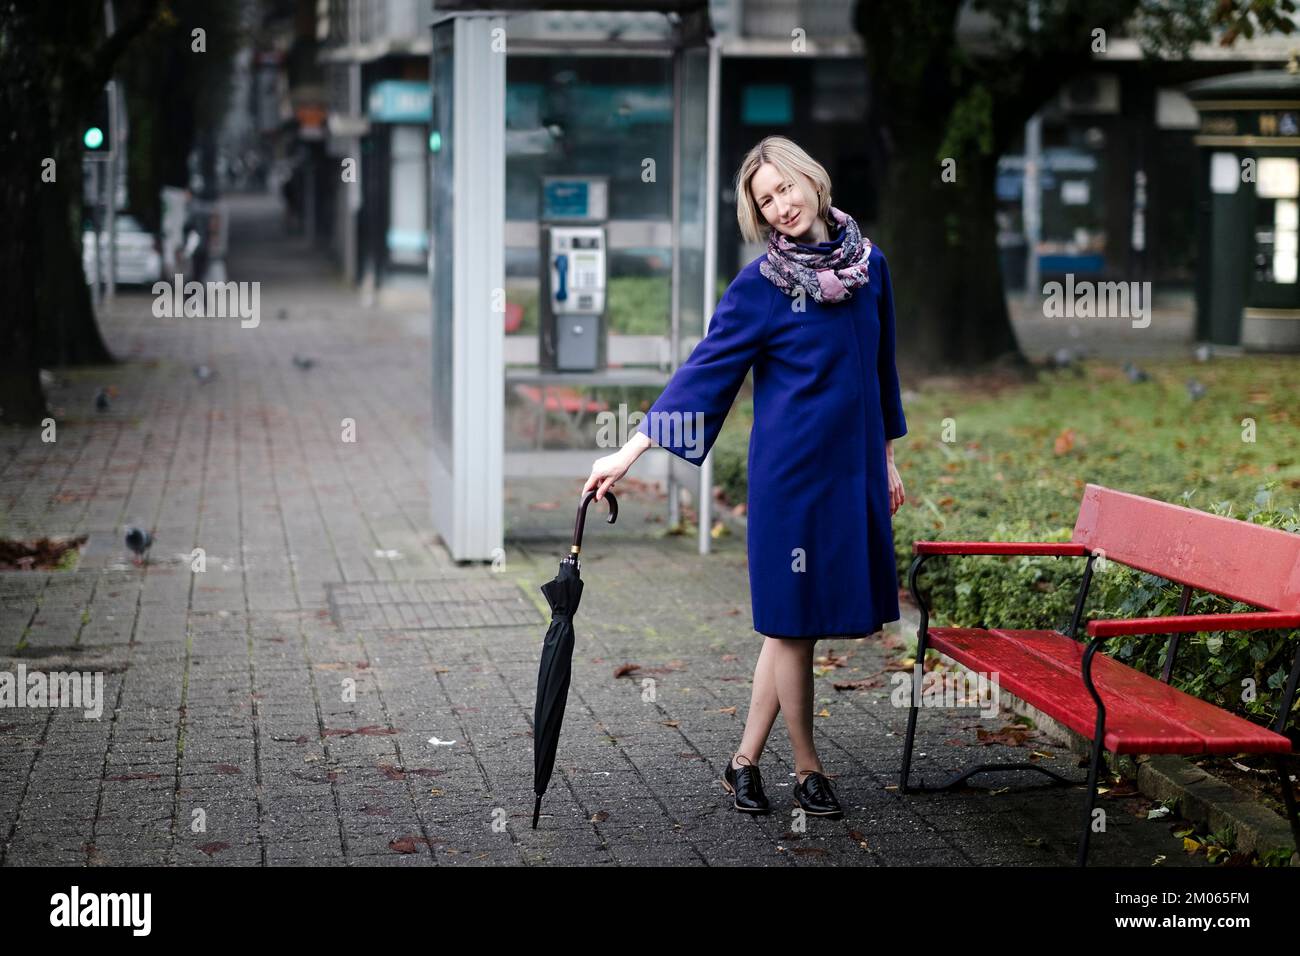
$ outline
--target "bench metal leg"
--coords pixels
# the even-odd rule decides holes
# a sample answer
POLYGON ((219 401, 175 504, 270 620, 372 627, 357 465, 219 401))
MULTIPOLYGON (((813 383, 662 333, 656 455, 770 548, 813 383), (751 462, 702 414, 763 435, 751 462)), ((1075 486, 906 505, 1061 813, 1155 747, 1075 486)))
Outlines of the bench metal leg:
MULTIPOLYGON (((1097 784, 1104 750, 1105 734, 1105 705, 1093 681, 1091 672, 1092 660, 1101 645, 1101 639, 1093 639, 1088 645, 1083 654, 1081 672, 1084 683, 1094 700, 1097 710, 1093 736, 1091 757, 1087 785, 1087 794, 1082 832, 1079 843, 1077 862, 1078 867, 1086 866, 1089 847, 1093 813, 1097 795, 1097 784)), ((1084 576, 1090 576, 1091 559, 1084 576)))
POLYGON ((1100 712, 1098 718, 1097 727, 1093 742, 1089 771, 1086 784, 1087 792, 1083 822, 1079 844, 1077 862, 1078 867, 1086 867, 1093 816, 1097 795, 1097 785, 1104 747, 1104 712, 1100 712))
MULTIPOLYGON (((913 676, 912 699, 909 710, 899 787, 900 793, 946 791, 961 785, 974 774, 1004 770, 1034 770, 1046 775, 1059 785, 1078 785, 1086 782, 1069 779, 1035 763, 981 764, 967 769, 938 786, 914 785, 909 784, 910 768, 917 720, 919 692, 928 640, 928 608, 917 589, 916 578, 927 556, 919 555, 914 558, 909 571, 909 590, 920 611, 916 660, 913 676)), ((1097 795, 1096 787, 1104 735, 1104 706, 1091 682, 1090 659, 1097 647, 1093 643, 1085 653, 1084 678, 1098 705, 1098 715, 1090 771, 1086 783, 1088 790, 1085 825, 1079 848, 1078 865, 1086 865, 1092 811, 1097 795)), ((1089 554, 1070 630, 1072 638, 1076 633, 1084 599, 1090 582, 1094 556, 1089 554)))
POLYGON ((1024 762, 997 764, 980 764, 967 769, 938 786, 912 785, 909 781, 916 726, 919 707, 916 702, 919 695, 919 689, 924 672, 924 658, 928 642, 928 609, 916 586, 916 578, 927 556, 914 557, 909 573, 909 589, 920 611, 920 621, 916 659, 913 675, 912 702, 909 708, 899 787, 900 793, 919 792, 935 792, 949 790, 961 785, 970 777, 977 773, 1005 770, 1034 770, 1046 775, 1060 785, 1077 785, 1083 782, 1066 778, 1047 768, 1034 763, 1024 762))
POLYGON ((908 780, 918 711, 919 682, 924 669, 924 660, 928 636, 928 608, 917 589, 916 578, 927 556, 919 555, 913 559, 909 572, 909 590, 920 611, 920 622, 917 634, 918 643, 913 674, 912 702, 909 706, 908 720, 899 786, 900 794, 909 792, 908 780))
POLYGON ((903 757, 899 789, 901 793, 908 793, 910 788, 908 782, 915 730, 917 718, 918 707, 913 704, 909 708, 907 728, 904 746, 903 757))

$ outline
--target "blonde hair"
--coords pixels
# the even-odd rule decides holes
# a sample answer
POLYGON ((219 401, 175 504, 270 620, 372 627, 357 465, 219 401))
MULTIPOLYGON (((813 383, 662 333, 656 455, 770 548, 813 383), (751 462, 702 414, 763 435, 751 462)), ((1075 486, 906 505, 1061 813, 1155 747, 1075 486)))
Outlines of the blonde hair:
POLYGON ((793 174, 798 172, 810 179, 818 196, 818 216, 827 221, 831 202, 831 183, 827 170, 792 140, 779 134, 762 138, 744 157, 736 177, 737 217, 742 237, 749 242, 767 241, 772 228, 755 205, 750 186, 753 177, 762 165, 770 162, 782 177, 798 184, 799 180, 793 174))

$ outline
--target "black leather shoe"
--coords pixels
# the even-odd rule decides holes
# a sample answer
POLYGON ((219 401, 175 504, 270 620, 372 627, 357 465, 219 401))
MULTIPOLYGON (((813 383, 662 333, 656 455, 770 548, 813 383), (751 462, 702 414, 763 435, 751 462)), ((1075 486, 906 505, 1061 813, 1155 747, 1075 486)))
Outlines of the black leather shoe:
POLYGON ((770 812, 769 802, 763 790, 761 775, 758 767, 750 763, 734 769, 729 758, 722 785, 734 796, 734 807, 739 811, 758 814, 765 814, 770 812))
POLYGON ((837 819, 843 816, 843 812, 827 778, 819 772, 811 772, 795 787, 794 794, 797 803, 808 815, 821 816, 837 819))

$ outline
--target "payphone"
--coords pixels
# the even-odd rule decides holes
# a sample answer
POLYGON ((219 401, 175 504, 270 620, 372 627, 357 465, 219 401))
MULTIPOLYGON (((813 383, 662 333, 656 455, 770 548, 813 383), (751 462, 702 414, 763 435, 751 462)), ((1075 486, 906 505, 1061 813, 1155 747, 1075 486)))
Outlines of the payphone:
POLYGON ((540 237, 539 366, 546 371, 595 371, 606 367, 606 329, 607 239, 603 221, 606 215, 606 180, 602 177, 545 177, 543 181, 540 237))

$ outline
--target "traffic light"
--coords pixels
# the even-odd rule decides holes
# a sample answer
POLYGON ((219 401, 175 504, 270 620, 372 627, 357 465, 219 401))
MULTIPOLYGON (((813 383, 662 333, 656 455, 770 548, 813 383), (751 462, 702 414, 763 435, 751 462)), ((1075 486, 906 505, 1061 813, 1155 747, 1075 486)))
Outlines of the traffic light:
POLYGON ((85 154, 111 154, 113 145, 113 140, 111 124, 112 114, 111 104, 112 88, 111 84, 98 94, 90 114, 83 128, 82 141, 85 154))

